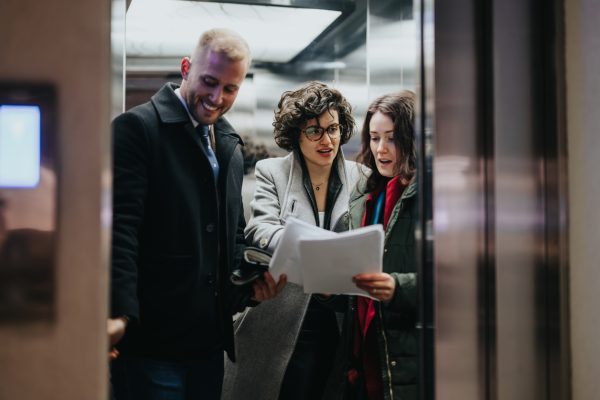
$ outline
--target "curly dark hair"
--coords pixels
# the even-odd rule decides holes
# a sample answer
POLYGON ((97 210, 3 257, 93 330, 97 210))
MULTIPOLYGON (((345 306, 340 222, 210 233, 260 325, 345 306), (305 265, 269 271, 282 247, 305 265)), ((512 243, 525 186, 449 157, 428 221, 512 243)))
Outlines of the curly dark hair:
POLYGON ((373 115, 378 112, 390 117, 394 124, 394 139, 399 165, 399 175, 405 180, 409 181, 414 177, 416 170, 416 149, 414 127, 415 101, 416 95, 412 91, 406 90, 400 92, 383 95, 374 100, 369 106, 364 121, 361 132, 361 150, 356 160, 373 170, 366 183, 365 192, 369 193, 378 189, 388 180, 378 172, 375 159, 370 147, 370 122, 373 115))
POLYGON ((298 148, 300 131, 308 120, 318 117, 329 109, 338 111, 341 132, 340 145, 346 144, 355 131, 355 121, 352 115, 352 110, 351 106, 338 90, 332 88, 323 83, 316 81, 310 81, 297 90, 284 92, 275 111, 273 124, 274 128, 274 138, 277 145, 283 149, 291 151, 298 148))

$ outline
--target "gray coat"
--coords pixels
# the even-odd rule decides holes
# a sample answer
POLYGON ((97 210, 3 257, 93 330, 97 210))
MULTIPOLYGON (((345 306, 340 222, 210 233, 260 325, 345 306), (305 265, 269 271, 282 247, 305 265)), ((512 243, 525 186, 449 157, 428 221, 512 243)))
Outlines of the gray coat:
MULTIPOLYGON (((255 308, 248 309, 236 321, 234 325, 236 348, 236 364, 226 360, 222 400, 266 400, 278 398, 280 387, 309 303, 310 295, 305 294, 300 286, 293 284, 288 284, 280 295, 255 308)), ((256 190, 251 206, 252 216, 245 230, 247 242, 273 252, 280 239, 287 217, 294 217, 310 223, 316 223, 313 209, 305 189, 300 161, 294 152, 285 157, 262 160, 256 164, 256 190)), ((332 208, 330 225, 333 229, 339 224, 346 221, 350 194, 359 177, 358 165, 350 161, 345 161, 340 151, 336 166, 342 187, 332 208)))

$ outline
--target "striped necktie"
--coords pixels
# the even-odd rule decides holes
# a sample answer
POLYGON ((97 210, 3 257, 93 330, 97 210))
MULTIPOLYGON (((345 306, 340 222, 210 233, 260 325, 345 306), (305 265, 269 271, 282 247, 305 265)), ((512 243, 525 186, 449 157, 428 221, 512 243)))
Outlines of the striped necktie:
POLYGON ((215 181, 215 184, 218 180, 219 170, 219 165, 215 154, 209 143, 209 130, 207 125, 198 125, 196 128, 200 135, 201 140, 212 168, 215 181))

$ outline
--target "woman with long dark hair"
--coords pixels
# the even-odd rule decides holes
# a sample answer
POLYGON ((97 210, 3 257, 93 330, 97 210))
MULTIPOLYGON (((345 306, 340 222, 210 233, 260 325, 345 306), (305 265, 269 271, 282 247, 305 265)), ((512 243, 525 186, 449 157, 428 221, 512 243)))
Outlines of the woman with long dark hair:
POLYGON ((415 400, 418 396, 418 353, 416 328, 417 308, 414 228, 417 215, 416 153, 414 131, 414 112, 415 94, 409 91, 380 96, 369 106, 361 132, 362 149, 357 160, 371 169, 371 173, 361 181, 351 195, 349 209, 349 219, 350 229, 373 224, 382 224, 385 232, 383 262, 383 271, 379 273, 355 275, 354 279, 356 286, 368 292, 375 299, 359 296, 349 298, 340 371, 337 382, 333 382, 328 398, 363 399, 375 400, 388 399, 415 400), (338 388, 343 380, 344 391, 338 388))

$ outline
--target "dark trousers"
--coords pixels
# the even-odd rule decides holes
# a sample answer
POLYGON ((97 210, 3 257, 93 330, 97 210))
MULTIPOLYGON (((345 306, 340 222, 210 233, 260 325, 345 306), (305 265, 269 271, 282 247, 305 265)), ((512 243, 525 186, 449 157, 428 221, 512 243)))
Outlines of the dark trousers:
POLYGON ((119 400, 220 400, 223 378, 223 352, 218 352, 210 358, 201 360, 185 361, 170 361, 156 360, 126 355, 121 355, 111 363, 111 381, 114 399, 119 400))
POLYGON ((332 370, 336 350, 339 339, 339 334, 335 317, 335 313, 312 299, 308 309, 292 355, 284 375, 280 391, 279 400, 316 400, 322 398, 327 382, 332 370))

